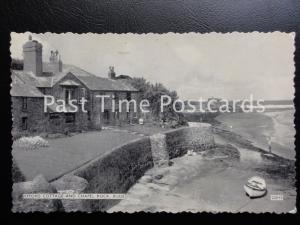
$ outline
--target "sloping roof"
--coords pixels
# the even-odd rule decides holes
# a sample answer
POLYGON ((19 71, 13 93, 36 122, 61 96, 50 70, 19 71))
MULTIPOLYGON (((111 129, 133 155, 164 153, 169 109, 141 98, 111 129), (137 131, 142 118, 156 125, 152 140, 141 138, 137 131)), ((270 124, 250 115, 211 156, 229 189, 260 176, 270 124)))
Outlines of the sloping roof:
POLYGON ((110 91, 137 91, 137 90, 130 86, 123 83, 122 82, 106 78, 96 77, 97 76, 83 77, 74 75, 81 81, 91 90, 95 90, 110 91))
MULTIPOLYGON (((75 76, 84 84, 91 90, 110 91, 130 91, 134 92, 138 91, 129 84, 124 83, 120 80, 114 80, 107 78, 97 76, 75 66, 66 64, 63 64, 62 72, 55 73, 53 76, 37 77, 32 73, 28 72, 20 71, 14 71, 21 76, 29 83, 36 87, 52 87, 67 74, 71 73, 75 76)), ((48 63, 43 63, 44 68, 48 63)))
POLYGON ((59 85, 64 86, 80 86, 80 84, 72 80, 66 80, 60 83, 59 84, 59 85))
POLYGON ((18 97, 43 97, 43 94, 34 86, 21 79, 19 75, 13 72, 12 73, 12 79, 11 88, 10 92, 11 96, 18 97))
POLYGON ((34 74, 30 72, 21 71, 17 70, 12 71, 19 76, 24 82, 29 83, 34 86, 37 87, 52 87, 53 84, 55 79, 54 77, 48 77, 50 76, 44 77, 38 77, 34 75, 34 74))
POLYGON ((72 73, 74 75, 91 90, 112 91, 138 91, 130 85, 123 83, 122 81, 105 78, 94 75, 84 70, 77 67, 68 65, 63 65, 68 68, 68 72, 72 73))

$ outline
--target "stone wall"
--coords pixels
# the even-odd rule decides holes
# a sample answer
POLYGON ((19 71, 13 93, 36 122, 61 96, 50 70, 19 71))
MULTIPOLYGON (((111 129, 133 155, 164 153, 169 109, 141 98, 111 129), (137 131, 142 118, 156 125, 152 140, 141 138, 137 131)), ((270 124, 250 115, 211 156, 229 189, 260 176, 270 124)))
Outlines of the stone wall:
POLYGON ((47 117, 43 111, 43 98, 27 98, 27 107, 26 109, 22 109, 22 97, 12 97, 12 109, 11 107, 13 120, 12 128, 12 132, 13 138, 17 138, 21 136, 30 134, 39 133, 45 132, 45 128, 47 123, 47 117), (22 118, 27 118, 27 129, 23 129, 22 124, 22 118))
MULTIPOLYGON (((154 166, 169 166, 172 164, 160 162, 168 162, 170 159, 184 155, 188 150, 201 151, 214 147, 214 141, 210 127, 186 127, 166 132, 162 134, 156 134, 150 137, 145 137, 141 139, 134 140, 92 160, 84 165, 60 178, 57 179, 51 183, 62 192, 65 187, 70 190, 70 186, 66 181, 65 176, 76 176, 75 182, 71 185, 74 190, 78 179, 83 178, 83 181, 77 182, 85 188, 79 189, 85 193, 126 193, 132 185, 136 183, 138 179, 142 177, 146 171, 154 166), (86 181, 88 185, 82 185, 86 181)), ((120 201, 118 200, 85 200, 74 202, 63 201, 64 207, 74 211, 78 205, 80 211, 105 211, 120 201)))
MULTIPOLYGON (((99 91, 91 91, 76 77, 73 74, 69 73, 65 76, 51 88, 39 88, 44 94, 53 96, 56 100, 60 99, 65 100, 65 92, 64 87, 59 84, 67 80, 73 80, 80 85, 74 89, 74 95, 75 99, 79 100, 83 97, 87 98, 88 102, 85 105, 85 109, 89 112, 82 112, 80 103, 78 105, 78 110, 75 114, 75 123, 65 123, 65 113, 57 113, 56 116, 50 116, 50 111, 44 114, 44 98, 28 98, 28 108, 24 111, 22 108, 22 97, 12 97, 12 113, 14 120, 12 132, 14 136, 19 137, 25 135, 32 135, 45 132, 48 133, 64 133, 68 131, 73 132, 82 130, 99 129, 106 125, 121 125, 126 123, 132 122, 135 114, 131 103, 130 106, 130 112, 127 114, 126 103, 122 104, 122 108, 121 112, 117 112, 119 107, 116 107, 116 112, 112 112, 112 98, 105 98, 104 109, 108 111, 108 120, 105 120, 105 115, 101 108, 101 99, 94 96, 98 95, 103 95, 116 96, 119 101, 127 98, 127 92, 122 91, 111 91, 107 92, 99 91), (22 128, 22 116, 27 118, 28 129, 24 130, 22 128), (82 88, 85 88, 86 95, 82 96, 82 88)), ((137 99, 138 93, 131 93, 131 99, 137 99)))
POLYGON ((183 127, 185 128, 180 128, 175 130, 171 130, 171 131, 165 133, 166 137, 166 144, 170 159, 181 156, 187 153, 188 150, 199 151, 203 151, 210 148, 214 147, 215 143, 214 138, 211 131, 211 127, 183 127))
MULTIPOLYGON (((49 129, 48 127, 49 132, 61 132, 72 131, 87 130, 91 127, 90 124, 87 113, 82 111, 81 109, 81 105, 79 104, 75 104, 78 106, 78 110, 75 114, 75 122, 73 123, 69 123, 69 124, 65 122, 65 117, 64 113, 60 113, 60 117, 61 121, 59 124, 57 121, 56 126, 52 122, 54 121, 49 120, 49 129)), ((88 97, 86 96, 82 96, 82 92, 81 89, 84 88, 88 96, 89 92, 89 91, 79 79, 70 73, 69 73, 65 76, 51 88, 51 93, 46 93, 52 95, 56 100, 60 99, 65 100, 65 88, 59 84, 67 80, 72 80, 81 85, 75 88, 74 89, 74 99, 79 100, 83 97, 88 97)), ((89 105, 87 102, 85 105, 85 109, 87 110, 89 109, 89 105)))
MULTIPOLYGON (((91 127, 90 124, 87 113, 81 111, 81 107, 79 104, 79 110, 75 114, 75 123, 65 123, 65 113, 56 113, 56 116, 50 116, 50 112, 44 113, 44 97, 37 98, 27 97, 27 108, 25 109, 22 108, 22 97, 12 97, 12 109, 13 123, 12 134, 15 139, 21 136, 34 135, 44 133, 63 133, 69 131, 71 132, 83 130, 87 130, 91 127), (22 129, 22 118, 27 118, 27 129, 22 129)), ((64 89, 58 84, 68 79, 72 79, 79 83, 80 82, 73 74, 68 74, 59 82, 51 89, 47 88, 41 89, 41 91, 48 95, 52 95, 57 99, 64 99, 64 89)), ((75 92, 75 96, 79 98, 80 96, 80 90, 77 88, 75 92)), ((87 103, 87 108, 89 107, 87 103)))
MULTIPOLYGON (((72 172, 72 174, 83 178, 88 181, 88 186, 85 193, 126 193, 129 188, 149 169, 153 166, 151 147, 149 138, 143 138, 128 143, 115 149, 111 152, 94 160, 86 165, 72 172)), ((87 200, 85 203, 85 208, 94 211, 104 211, 119 201, 116 200, 87 200)))
POLYGON ((159 134, 152 135, 150 138, 152 155, 153 161, 155 166, 168 166, 169 164, 169 154, 166 141, 166 136, 165 134, 157 133, 159 134))
MULTIPOLYGON (((126 193, 127 191, 146 171, 154 166, 169 166, 169 159, 182 156, 189 150, 202 151, 214 147, 214 141, 210 127, 185 127, 166 132, 162 134, 157 134, 137 140, 132 141, 115 149, 111 152, 97 158, 69 174, 84 178, 89 183, 85 193, 126 193)), ((104 211, 106 210, 118 202, 118 200, 86 200, 84 202, 86 210, 95 211, 104 211)))
POLYGON ((75 116, 75 122, 73 123, 66 123, 66 117, 64 113, 55 113, 55 117, 53 113, 52 112, 52 117, 49 113, 46 114, 47 118, 47 125, 45 130, 47 134, 56 133, 76 132, 84 130, 89 130, 88 125, 86 122, 85 113, 76 113, 75 116))
MULTIPOLYGON (((92 91, 90 97, 91 101, 91 105, 90 107, 92 124, 95 129, 99 129, 103 126, 110 125, 119 125, 126 124, 132 121, 134 116, 134 108, 132 103, 129 104, 130 108, 129 112, 127 115, 126 103, 121 104, 121 112, 117 112, 119 111, 118 105, 118 101, 126 99, 127 92, 115 91, 116 92, 110 91, 105 92, 101 91, 92 91), (100 97, 95 97, 98 95, 106 95, 111 97, 104 97, 104 108, 102 113, 101 105, 102 105, 100 97), (113 106, 112 103, 112 96, 114 95, 116 99, 115 104, 115 112, 112 111, 113 106), (105 118, 104 110, 108 110, 108 119, 105 118)), ((137 99, 137 93, 131 93, 131 99, 137 99)), ((137 103, 137 110, 138 108, 138 101, 137 103)))

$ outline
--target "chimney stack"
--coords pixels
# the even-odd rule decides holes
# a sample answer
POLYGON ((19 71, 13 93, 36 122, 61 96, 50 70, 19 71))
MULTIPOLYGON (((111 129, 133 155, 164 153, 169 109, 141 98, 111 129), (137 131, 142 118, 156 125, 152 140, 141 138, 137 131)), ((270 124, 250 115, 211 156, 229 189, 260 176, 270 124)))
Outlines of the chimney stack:
POLYGON ((116 77, 116 75, 114 71, 114 67, 113 66, 109 66, 108 78, 113 79, 117 78, 116 77))
POLYGON ((49 68, 48 68, 50 72, 56 73, 58 72, 62 72, 62 63, 60 55, 58 51, 58 50, 54 51, 51 51, 51 54, 49 59, 50 63, 49 64, 49 68))
POLYGON ((42 76, 43 72, 42 61, 42 44, 41 44, 35 40, 32 40, 32 36, 30 35, 29 34, 29 39, 23 46, 24 67, 23 70, 27 72, 31 72, 35 75, 38 76, 42 76))

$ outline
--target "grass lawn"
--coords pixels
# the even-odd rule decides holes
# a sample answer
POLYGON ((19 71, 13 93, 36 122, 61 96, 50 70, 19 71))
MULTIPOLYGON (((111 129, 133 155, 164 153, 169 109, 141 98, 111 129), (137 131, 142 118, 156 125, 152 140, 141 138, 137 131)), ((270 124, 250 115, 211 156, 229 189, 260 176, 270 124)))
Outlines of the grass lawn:
POLYGON ((20 148, 13 147, 12 154, 20 169, 28 180, 30 180, 39 174, 43 174, 48 180, 55 178, 60 175, 76 168, 88 161, 106 152, 110 151, 114 148, 127 142, 134 139, 140 138, 140 136, 124 132, 118 132, 111 130, 102 130, 104 131, 81 133, 73 136, 53 139, 48 139, 49 147, 42 148, 35 150, 27 150, 20 148))

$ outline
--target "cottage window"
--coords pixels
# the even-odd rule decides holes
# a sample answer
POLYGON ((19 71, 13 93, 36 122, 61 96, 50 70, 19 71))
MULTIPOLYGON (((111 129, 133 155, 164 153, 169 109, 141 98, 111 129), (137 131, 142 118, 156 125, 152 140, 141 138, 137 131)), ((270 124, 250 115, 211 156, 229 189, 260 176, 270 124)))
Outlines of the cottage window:
POLYGON ((129 102, 131 99, 131 93, 129 92, 127 93, 126 94, 126 98, 129 102))
POLYGON ((104 118, 105 120, 109 120, 110 119, 109 114, 109 110, 105 109, 104 112, 104 118))
POLYGON ((27 130, 27 117, 22 117, 22 128, 23 130, 27 130))
POLYGON ((69 100, 73 100, 75 95, 75 90, 70 88, 71 89, 65 89, 65 103, 68 104, 69 104, 69 100))
POLYGON ((118 119, 119 121, 119 112, 117 110, 115 113, 115 119, 118 119))
POLYGON ((75 121, 75 113, 65 113, 65 123, 74 123, 75 121))
POLYGON ((87 98, 86 97, 86 89, 84 88, 80 88, 81 93, 81 97, 87 98))
POLYGON ((60 126, 61 122, 60 118, 60 114, 58 113, 50 113, 49 116, 50 123, 55 126, 60 126))
POLYGON ((46 89, 44 88, 39 88, 42 93, 45 94, 46 94, 46 89))
POLYGON ((22 97, 22 110, 27 110, 27 98, 26 97, 22 97))
POLYGON ((59 114, 57 113, 50 113, 49 118, 53 120, 54 119, 59 119, 59 114))
POLYGON ((87 117, 88 121, 91 121, 91 112, 89 111, 87 111, 87 117))

